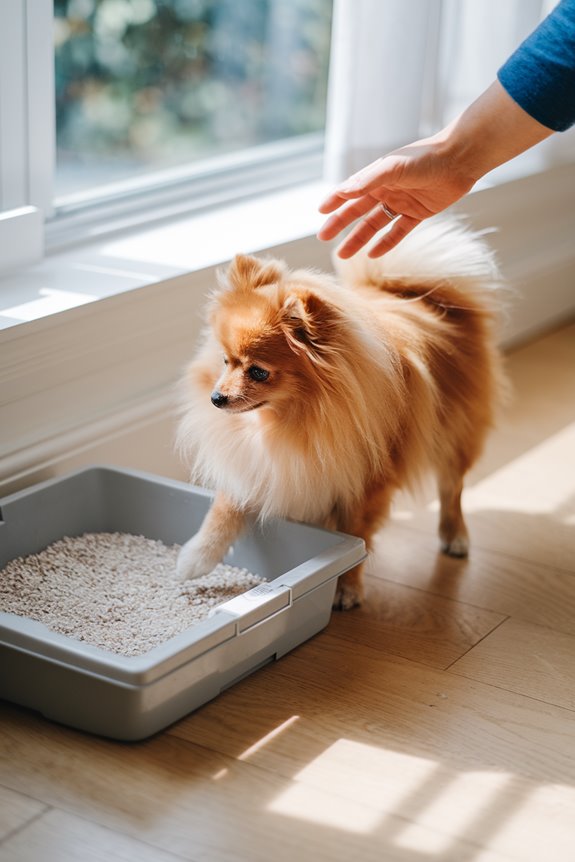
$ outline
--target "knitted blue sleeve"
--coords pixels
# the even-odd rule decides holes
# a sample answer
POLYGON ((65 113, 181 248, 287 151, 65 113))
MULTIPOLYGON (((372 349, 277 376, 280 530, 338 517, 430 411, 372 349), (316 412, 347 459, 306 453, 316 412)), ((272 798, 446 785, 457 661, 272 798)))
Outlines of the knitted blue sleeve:
POLYGON ((575 0, 562 0, 533 33, 525 40, 500 69, 497 76, 501 84, 515 102, 541 124, 555 131, 563 131, 575 123, 575 0))

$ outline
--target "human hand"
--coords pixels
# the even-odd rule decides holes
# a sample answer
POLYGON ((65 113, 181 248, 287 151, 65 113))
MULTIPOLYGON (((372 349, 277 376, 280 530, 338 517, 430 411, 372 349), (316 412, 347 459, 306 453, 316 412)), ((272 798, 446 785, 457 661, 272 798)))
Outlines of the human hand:
POLYGON ((465 195, 474 184, 476 178, 465 174, 456 168, 448 150, 441 140, 430 138, 396 150, 365 167, 342 183, 323 201, 319 208, 322 213, 335 213, 324 224, 318 234, 320 240, 331 240, 355 221, 360 220, 337 250, 339 257, 349 258, 362 248, 381 230, 390 224, 389 229, 368 251, 369 257, 379 257, 395 246, 423 220, 442 211, 465 195), (392 213, 393 219, 385 212, 383 204, 392 213))

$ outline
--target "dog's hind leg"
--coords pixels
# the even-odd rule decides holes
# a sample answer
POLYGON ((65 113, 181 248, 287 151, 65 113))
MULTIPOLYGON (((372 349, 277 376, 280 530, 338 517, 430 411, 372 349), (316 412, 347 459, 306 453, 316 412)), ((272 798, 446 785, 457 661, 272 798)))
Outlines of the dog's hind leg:
POLYGON ((463 474, 459 471, 444 468, 438 472, 438 481, 440 504, 440 517, 439 528, 440 546, 443 553, 455 557, 467 557, 469 548, 469 538, 461 507, 461 496, 463 488, 463 474))
POLYGON ((363 579, 362 574, 363 564, 360 564, 339 577, 333 604, 334 610, 349 610, 362 604, 363 596, 363 579))

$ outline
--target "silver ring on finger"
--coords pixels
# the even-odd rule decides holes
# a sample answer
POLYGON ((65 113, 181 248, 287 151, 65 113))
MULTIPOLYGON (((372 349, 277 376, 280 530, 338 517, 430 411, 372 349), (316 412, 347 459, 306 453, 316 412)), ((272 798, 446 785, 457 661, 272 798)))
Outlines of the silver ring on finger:
POLYGON ((388 207, 386 203, 382 202, 380 204, 381 209, 389 220, 392 221, 398 217, 400 213, 397 213, 389 207, 388 207))

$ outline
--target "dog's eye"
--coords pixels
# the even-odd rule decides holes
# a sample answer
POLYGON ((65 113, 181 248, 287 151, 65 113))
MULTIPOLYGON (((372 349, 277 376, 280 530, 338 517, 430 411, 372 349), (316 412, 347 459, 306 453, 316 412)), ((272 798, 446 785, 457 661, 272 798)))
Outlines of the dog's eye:
POLYGON ((224 365, 228 365, 229 363, 229 361, 227 357, 225 356, 224 355, 223 360, 224 365))
POLYGON ((263 382, 269 378, 269 372, 264 369, 254 365, 251 365, 248 370, 248 374, 252 380, 259 382, 263 382))

